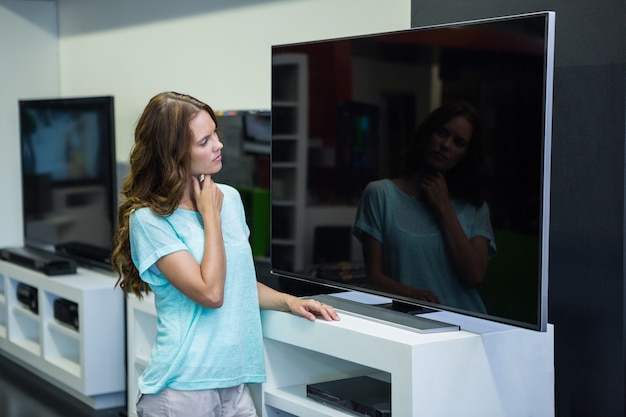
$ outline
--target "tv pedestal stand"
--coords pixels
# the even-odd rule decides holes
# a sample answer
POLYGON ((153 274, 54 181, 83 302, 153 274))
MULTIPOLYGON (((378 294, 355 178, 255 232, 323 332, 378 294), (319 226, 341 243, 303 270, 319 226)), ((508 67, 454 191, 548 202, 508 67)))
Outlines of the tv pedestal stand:
MULTIPOLYGON (((430 333, 421 333, 361 317, 340 312, 341 321, 327 322, 321 319, 312 322, 289 313, 265 310, 262 314, 267 377, 266 383, 250 385, 259 415, 265 417, 352 417, 346 413, 306 397, 306 384, 364 375, 374 376, 392 383, 392 412, 394 416, 429 417, 501 417, 554 416, 554 328, 549 324, 546 332, 537 332, 444 312, 430 313, 428 318, 457 325, 462 330, 430 333)), ((136 416, 134 404, 137 394, 137 377, 145 368, 156 332, 156 314, 152 292, 141 301, 132 296, 127 299, 128 359, 128 417, 136 416)))
POLYGON ((553 326, 549 324, 546 332, 537 332, 444 312, 432 313, 435 320, 459 324, 461 331, 428 333, 424 334, 341 312, 341 321, 329 322, 318 319, 314 323, 285 312, 263 311, 262 317, 265 340, 267 379, 266 384, 250 386, 261 416, 311 417, 351 415, 306 397, 306 384, 368 374, 392 383, 392 413, 396 416, 428 417, 471 416, 481 417, 554 416, 554 341, 553 326))

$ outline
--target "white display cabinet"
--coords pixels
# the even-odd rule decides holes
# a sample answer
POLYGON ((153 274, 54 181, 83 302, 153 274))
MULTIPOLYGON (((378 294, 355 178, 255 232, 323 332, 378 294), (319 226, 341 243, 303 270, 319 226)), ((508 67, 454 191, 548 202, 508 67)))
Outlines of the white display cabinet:
POLYGON ((265 310, 262 314, 265 342, 267 381, 255 394, 263 416, 296 416, 301 417, 348 416, 352 415, 307 398, 305 385, 355 376, 368 375, 391 382, 392 397, 391 401, 392 415, 400 417, 410 416, 447 417, 452 416, 479 417, 554 416, 554 365, 553 326, 543 333, 487 322, 444 312, 432 314, 433 319, 461 326, 462 330, 437 333, 421 333, 343 313, 339 322, 308 321, 290 314, 265 310))
POLYGON ((125 404, 126 381, 125 357, 124 298, 122 292, 114 287, 115 279, 113 274, 80 268, 76 274, 51 276, 4 261, 0 261, 0 352, 28 370, 72 395, 96 410, 115 407, 125 404), (54 305, 57 298, 77 303, 78 321, 66 323, 55 318, 54 305), (17 297, 18 288, 25 285, 36 291, 35 305, 26 304, 17 297))
MULTIPOLYGON (((422 333, 340 311, 341 320, 337 322, 311 321, 284 312, 262 311, 267 373, 267 383, 250 386, 260 415, 264 417, 348 417, 353 415, 305 397, 307 384, 365 375, 392 382, 392 415, 399 417, 447 417, 451 416, 480 417, 554 416, 554 328, 549 324, 547 332, 537 332, 444 312, 432 313, 429 318, 460 326, 461 330, 436 333, 422 333)), ((137 377, 144 369, 156 333, 156 318, 152 296, 146 296, 142 302, 131 296, 127 302, 128 336, 128 416, 136 417, 137 377)))

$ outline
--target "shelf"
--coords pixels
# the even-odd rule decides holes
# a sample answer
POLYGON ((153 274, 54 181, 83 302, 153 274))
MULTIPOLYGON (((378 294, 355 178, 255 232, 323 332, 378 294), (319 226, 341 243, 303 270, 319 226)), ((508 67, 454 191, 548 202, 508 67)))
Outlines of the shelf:
POLYGON ((354 417, 354 414, 347 413, 316 401, 307 398, 306 393, 306 385, 298 385, 277 389, 268 388, 264 390, 265 404, 280 410, 302 417, 354 417))
POLYGON ((273 162, 272 164, 272 168, 277 169, 293 169, 298 168, 298 163, 296 162, 273 162))
POLYGON ((16 338, 11 338, 10 342, 16 346, 20 347, 20 348, 29 353, 36 356, 40 356, 41 352, 41 347, 38 341, 36 340, 20 337, 14 337, 16 338))
POLYGON ((73 328, 68 325, 54 321, 53 323, 52 321, 48 323, 47 330, 49 336, 53 338, 52 342, 56 345, 63 346, 69 342, 70 342, 74 345, 78 346, 80 339, 80 333, 73 328))
POLYGON ((306 182, 308 158, 307 154, 308 122, 308 57, 303 54, 278 54, 272 56, 272 135, 271 174, 272 182, 271 193, 272 218, 280 219, 280 222, 272 222, 285 227, 284 232, 273 228, 271 240, 273 247, 284 246, 286 238, 293 248, 278 255, 280 263, 298 269, 302 268, 302 251, 299 247, 304 240, 304 219, 306 207, 306 182))
POLYGON ((51 363, 56 366, 61 370, 68 373, 77 378, 80 377, 80 364, 78 363, 79 359, 78 357, 71 358, 67 358, 59 356, 57 357, 50 357, 46 359, 51 363))
POLYGON ((276 101, 273 101, 273 105, 277 107, 291 107, 295 108, 298 106, 298 102, 296 101, 274 100, 276 101))
POLYGON ((272 206, 279 207, 294 207, 295 205, 295 201, 291 200, 276 200, 272 202, 272 206))
POLYGON ((274 245, 281 246, 292 246, 296 244, 295 240, 291 239, 281 239, 277 238, 272 240, 272 244, 274 245))
POLYGON ((272 142, 280 142, 284 141, 287 142, 292 141, 296 141, 299 139, 297 134, 293 133, 295 134, 276 134, 272 136, 272 142))
POLYGON ((51 276, 5 261, 0 261, 0 337, 0 352, 36 375, 62 389, 95 410, 123 405, 125 401, 125 371, 124 298, 121 290, 115 288, 115 277, 111 274, 79 268, 75 274, 51 276), (64 323, 55 317, 54 304, 59 298, 75 303, 78 320, 71 324, 64 323), (18 289, 27 286, 36 290, 33 294, 33 305, 37 305, 37 314, 18 299, 18 289))
POLYGON ((35 314, 26 308, 20 305, 17 305, 12 308, 13 313, 12 322, 9 326, 9 340, 16 345, 20 346, 25 350, 37 356, 41 355, 40 334, 39 326, 40 324, 39 316, 35 314))
POLYGON ((269 143, 254 143, 249 141, 245 141, 242 146, 244 151, 245 152, 258 154, 265 155, 270 155, 271 148, 269 143))
POLYGON ((34 321, 39 321, 39 315, 35 313, 31 310, 25 305, 21 303, 19 305, 15 305, 13 308, 15 312, 24 316, 34 321))
POLYGON ((61 333, 76 340, 80 340, 80 334, 78 330, 72 326, 66 323, 56 320, 48 322, 48 325, 50 329, 61 333))
POLYGON ((284 103, 297 103, 299 99, 298 90, 291 88, 295 84, 299 84, 301 77, 301 72, 298 66, 293 64, 307 57, 299 54, 282 54, 280 55, 274 55, 272 61, 272 100, 280 105, 284 103))
POLYGON ((142 370, 146 368, 148 364, 149 360, 149 356, 141 357, 137 356, 136 358, 135 356, 135 367, 142 370))

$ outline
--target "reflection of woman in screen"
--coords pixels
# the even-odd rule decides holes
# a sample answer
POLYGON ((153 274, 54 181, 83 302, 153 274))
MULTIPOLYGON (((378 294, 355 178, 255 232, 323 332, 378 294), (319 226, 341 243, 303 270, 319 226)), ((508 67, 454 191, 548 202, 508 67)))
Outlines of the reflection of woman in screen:
POLYGON ((414 139, 392 166, 392 174, 389 179, 381 179, 368 184, 360 201, 353 233, 362 243, 369 284, 372 288, 451 307, 478 312, 487 312, 477 290, 485 276, 489 259, 495 254, 495 244, 487 206, 483 199, 483 152, 480 137, 479 115, 472 105, 465 102, 457 102, 437 108, 417 129, 414 139))

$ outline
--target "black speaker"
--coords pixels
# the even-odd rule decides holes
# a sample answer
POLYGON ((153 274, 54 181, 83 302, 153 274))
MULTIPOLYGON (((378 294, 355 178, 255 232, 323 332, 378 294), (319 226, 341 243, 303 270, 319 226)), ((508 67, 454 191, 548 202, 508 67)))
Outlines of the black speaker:
POLYGON ((34 313, 38 315, 38 292, 37 288, 28 285, 23 283, 18 283, 16 290, 16 295, 18 300, 22 303, 30 310, 34 313))
POLYGON ((65 299, 59 298, 54 300, 54 317, 61 322, 69 325, 77 330, 79 329, 79 321, 78 304, 74 302, 65 299))

